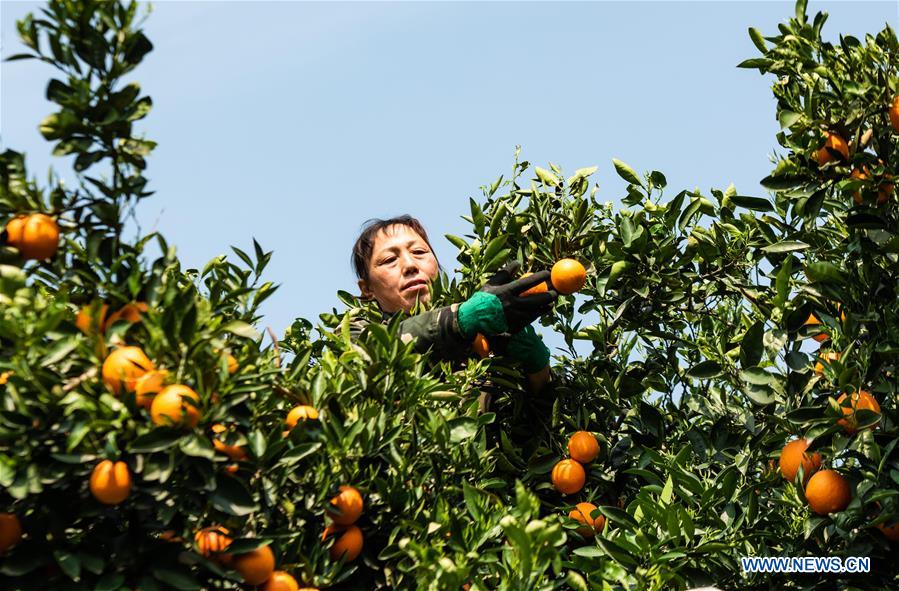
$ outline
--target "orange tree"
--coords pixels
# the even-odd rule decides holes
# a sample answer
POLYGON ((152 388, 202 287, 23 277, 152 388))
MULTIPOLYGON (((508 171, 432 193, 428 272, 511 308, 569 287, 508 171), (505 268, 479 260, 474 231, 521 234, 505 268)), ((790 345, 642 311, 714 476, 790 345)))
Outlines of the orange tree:
POLYGON ((434 364, 396 337, 399 318, 350 340, 350 319, 374 312, 342 292, 348 311, 322 314, 317 335, 310 321, 299 318, 274 347, 261 347, 257 308, 275 287, 259 278, 271 253, 234 251, 240 266, 220 256, 201 270, 184 269, 159 234, 124 240, 123 221, 150 192, 143 174, 153 143, 132 133, 152 104, 136 84, 121 81, 151 48, 136 19, 136 4, 60 2, 18 25, 28 55, 54 64, 64 78, 49 82, 47 96, 60 106, 40 127, 59 155, 73 155, 79 187, 30 182, 21 154, 3 153, 0 219, 7 227, 0 262, 0 482, 2 486, 0 570, 4 588, 230 588, 293 579, 319 588, 538 589, 683 589, 712 582, 725 589, 885 589, 897 584, 891 541, 898 538, 895 365, 899 336, 896 314, 897 198, 891 182, 898 169, 897 39, 891 28, 863 40, 822 41, 823 14, 809 22, 803 1, 775 37, 749 32, 762 55, 740 65, 774 75, 782 154, 764 184, 768 198, 726 190, 668 192, 662 172, 640 174, 618 160, 613 167, 628 184, 619 212, 597 201, 592 166, 567 175, 557 166, 537 167, 516 158, 511 175, 483 187, 483 199, 470 200, 470 235, 446 237, 458 248, 459 280, 440 276, 431 287, 437 305, 461 300, 511 257, 533 272, 566 257, 587 266, 587 284, 575 295, 563 296, 540 330, 558 330, 569 347, 553 361, 554 381, 538 396, 525 391, 520 371, 497 354, 460 365, 434 364), (741 573, 742 556, 868 556, 872 564, 867 574, 762 575, 741 573), (155 239, 163 256, 147 262, 144 246, 155 239), (478 403, 483 390, 494 395, 489 409, 478 403))

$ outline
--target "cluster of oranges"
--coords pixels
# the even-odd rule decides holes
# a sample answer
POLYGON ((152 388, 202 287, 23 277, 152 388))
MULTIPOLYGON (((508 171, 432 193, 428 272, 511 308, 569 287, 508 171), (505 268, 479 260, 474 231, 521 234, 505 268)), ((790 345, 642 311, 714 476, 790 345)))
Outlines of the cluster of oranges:
POLYGON ((329 550, 329 554, 334 561, 343 558, 347 563, 355 560, 361 552, 363 545, 363 535, 361 529, 355 524, 361 515, 363 508, 363 499, 358 490, 351 486, 343 485, 339 487, 339 493, 330 500, 326 513, 332 522, 325 529, 322 536, 322 542, 334 537, 334 541, 329 550))
MULTIPOLYGON (((570 295, 580 290, 586 284, 586 269, 581 263, 574 259, 564 258, 555 263, 551 269, 549 282, 555 291, 564 295, 570 295)), ((491 350, 487 337, 480 333, 476 333, 472 343, 472 349, 482 358, 489 357, 491 350)), ((521 292, 520 296, 529 296, 547 292, 550 286, 545 281, 521 292)), ((523 273, 522 278, 529 276, 531 272, 523 273)))
MULTIPOLYGON (((583 464, 587 464, 595 460, 599 453, 600 447, 595 435, 587 431, 578 431, 571 436, 568 443, 568 448, 571 459, 560 460, 553 468, 551 474, 551 481, 556 490, 564 495, 570 495, 579 492, 584 486, 586 479, 586 474, 583 464)), ((602 515, 594 516, 598 510, 594 504, 587 502, 580 502, 569 513, 570 518, 578 521, 581 525, 576 531, 585 538, 589 538, 602 531, 606 520, 602 515)))
POLYGON ((60 230, 56 221, 51 217, 42 213, 32 213, 19 215, 8 221, 5 228, 7 244, 16 248, 23 259, 28 260, 45 260, 55 255, 59 246, 60 230))
MULTIPOLYGON (((845 139, 835 132, 825 132, 825 143, 813 153, 813 159, 821 167, 834 162, 848 162, 850 158, 849 146, 845 139)), ((876 205, 882 205, 887 202, 894 191, 891 174, 883 173, 876 187, 877 192, 876 205)), ((890 104, 887 110, 888 116, 891 126, 895 132, 899 133, 899 96, 896 96, 890 104)), ((851 179, 867 183, 873 181, 871 169, 867 166, 863 165, 853 169, 850 174, 851 179)), ((862 205, 864 201, 862 190, 854 191, 853 200, 858 205, 862 205)), ((878 161, 878 165, 883 165, 883 161, 878 161)))
POLYGON ((268 545, 241 554, 231 555, 226 551, 233 541, 229 530, 221 526, 210 526, 197 531, 194 538, 196 549, 198 553, 238 572, 247 584, 261 587, 265 591, 318 591, 310 587, 300 588, 295 578, 287 572, 282 570, 276 571, 274 554, 268 545))

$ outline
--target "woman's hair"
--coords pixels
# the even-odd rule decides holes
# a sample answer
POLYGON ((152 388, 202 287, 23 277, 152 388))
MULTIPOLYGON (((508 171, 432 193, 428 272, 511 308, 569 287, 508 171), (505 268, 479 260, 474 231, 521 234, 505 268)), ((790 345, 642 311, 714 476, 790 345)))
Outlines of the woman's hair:
POLYGON ((431 245, 426 231, 420 221, 408 215, 403 215, 387 219, 371 219, 366 222, 353 248, 352 255, 352 264, 358 278, 369 281, 369 265, 373 252, 375 237, 382 230, 394 225, 405 225, 417 233, 427 244, 433 254, 434 250, 431 245))

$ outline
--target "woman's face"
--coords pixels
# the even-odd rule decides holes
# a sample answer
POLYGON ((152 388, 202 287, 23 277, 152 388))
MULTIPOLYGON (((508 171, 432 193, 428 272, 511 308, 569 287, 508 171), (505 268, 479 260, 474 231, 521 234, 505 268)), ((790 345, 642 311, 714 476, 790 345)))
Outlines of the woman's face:
POLYGON ((375 237, 372 254, 369 264, 369 279, 367 283, 360 278, 359 286, 363 296, 368 299, 375 299, 385 312, 410 311, 417 299, 426 304, 430 298, 428 282, 438 274, 438 262, 427 243, 417 232, 405 225, 396 224, 378 232, 375 237))

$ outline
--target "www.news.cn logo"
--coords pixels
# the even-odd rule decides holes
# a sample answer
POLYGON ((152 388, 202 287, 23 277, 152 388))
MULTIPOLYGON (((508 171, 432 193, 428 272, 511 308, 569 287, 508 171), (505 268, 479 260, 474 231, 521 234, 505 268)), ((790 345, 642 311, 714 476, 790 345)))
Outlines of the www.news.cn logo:
POLYGON ((749 573, 868 573, 870 569, 870 559, 866 557, 848 557, 844 559, 837 557, 743 557, 741 560, 743 572, 749 573))

